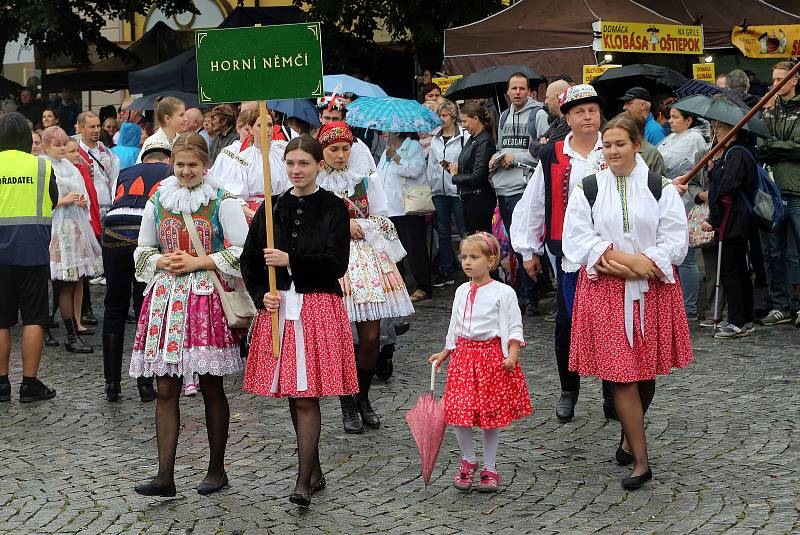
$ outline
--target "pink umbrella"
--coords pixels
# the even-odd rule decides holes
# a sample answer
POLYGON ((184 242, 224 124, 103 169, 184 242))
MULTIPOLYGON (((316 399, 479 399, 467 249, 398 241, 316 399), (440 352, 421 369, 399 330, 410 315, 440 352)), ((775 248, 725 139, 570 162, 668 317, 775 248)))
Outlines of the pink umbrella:
POLYGON ((446 427, 444 412, 443 400, 435 400, 435 374, 436 368, 435 362, 431 368, 431 390, 420 396, 414 408, 408 411, 405 417, 408 425, 415 440, 420 453, 423 480, 427 488, 437 458, 439 454, 446 427))

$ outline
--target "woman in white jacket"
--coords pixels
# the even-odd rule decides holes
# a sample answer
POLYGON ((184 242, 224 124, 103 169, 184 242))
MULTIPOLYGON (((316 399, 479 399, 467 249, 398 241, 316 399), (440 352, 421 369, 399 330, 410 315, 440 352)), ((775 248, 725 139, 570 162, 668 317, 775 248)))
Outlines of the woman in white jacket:
POLYGON ((401 242, 407 253, 411 272, 416 282, 416 289, 411 295, 411 301, 415 302, 430 298, 432 293, 430 270, 430 260, 428 256, 425 215, 407 214, 404 205, 404 188, 428 184, 428 179, 426 174, 424 153, 415 133, 389 133, 388 144, 378 164, 378 178, 381 180, 388 204, 388 216, 395 226, 401 242))
POLYGON ((459 156, 469 136, 468 132, 457 125, 458 107, 449 100, 444 100, 438 105, 437 113, 444 124, 432 137, 427 163, 427 176, 431 186, 434 205, 436 209, 436 226, 438 238, 439 275, 433 283, 434 288, 453 284, 454 260, 451 235, 451 220, 454 219, 460 236, 466 236, 463 206, 456 187, 452 181, 452 176, 449 172, 449 163, 458 161, 459 156))

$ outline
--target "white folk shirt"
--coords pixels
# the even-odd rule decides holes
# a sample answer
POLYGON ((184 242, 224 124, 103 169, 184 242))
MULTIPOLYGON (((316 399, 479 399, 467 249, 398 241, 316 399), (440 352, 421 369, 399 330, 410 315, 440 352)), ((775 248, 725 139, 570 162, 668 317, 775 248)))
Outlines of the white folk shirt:
MULTIPOLYGON (((544 254, 545 216, 545 178, 542 161, 540 161, 527 185, 522 197, 514 209, 512 223, 509 231, 513 250, 522 255, 524 261, 531 260, 533 254, 540 255, 544 254)), ((572 133, 569 133, 564 142, 564 154, 569 158, 571 166, 569 181, 569 188, 570 192, 587 176, 597 172, 602 160, 602 138, 599 132, 595 149, 585 158, 571 147, 572 133)))
POLYGON ((524 344, 522 320, 516 294, 513 288, 498 281, 493 281, 478 287, 471 303, 471 282, 466 282, 456 290, 445 347, 451 350, 455 349, 458 338, 462 337, 471 340, 483 341, 500 338, 504 357, 508 357, 508 344, 512 339, 524 344))
MULTIPOLYGON (((264 194, 263 163, 260 148, 251 145, 241 152, 241 140, 234 143, 222 149, 208 172, 208 182, 218 188, 222 188, 239 198, 243 205, 249 200, 263 198, 264 194)), ((283 157, 283 153, 287 143, 283 141, 275 141, 270 144, 269 157, 272 195, 278 195, 283 193, 291 187, 283 157)))
MULTIPOLYGON (((660 200, 656 201, 648 186, 648 167, 637 153, 635 169, 629 177, 616 177, 609 168, 597 173, 598 191, 594 206, 590 207, 581 187, 574 189, 570 197, 565 218, 562 248, 566 260, 585 267, 590 278, 597 278, 595 266, 606 251, 612 249, 633 254, 642 253, 650 259, 662 273, 661 282, 675 283, 673 267, 682 263, 688 251, 688 225, 685 211, 677 190, 669 183, 663 184, 660 200)), ((629 344, 633 347, 633 317, 634 301, 639 301, 640 325, 644 337, 645 294, 649 289, 648 280, 625 280, 624 312, 626 334, 629 344)))
POLYGON ((142 147, 137 157, 136 164, 142 163, 142 155, 149 146, 157 142, 161 146, 167 144, 171 147, 178 138, 180 134, 176 132, 175 136, 170 140, 161 127, 154 134, 148 137, 142 145, 142 147))
POLYGON ((113 202, 116 188, 119 171, 119 158, 101 143, 103 142, 98 141, 94 148, 90 148, 84 143, 82 139, 79 139, 80 148, 88 153, 93 167, 91 171, 93 181, 97 195, 99 205, 101 209, 110 207, 113 202))

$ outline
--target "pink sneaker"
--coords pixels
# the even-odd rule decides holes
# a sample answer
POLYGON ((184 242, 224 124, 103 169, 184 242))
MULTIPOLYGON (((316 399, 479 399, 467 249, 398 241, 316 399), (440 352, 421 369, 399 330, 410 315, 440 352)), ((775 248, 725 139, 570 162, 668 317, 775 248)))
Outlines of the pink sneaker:
POLYGON ((498 485, 501 477, 497 474, 484 468, 480 474, 480 478, 476 488, 477 491, 481 493, 496 493, 498 490, 498 485))
POLYGON ((453 484, 455 488, 461 491, 469 491, 472 487, 475 471, 477 468, 477 463, 472 464, 462 458, 460 466, 456 475, 453 480, 453 484))
POLYGON ((186 383, 185 387, 184 388, 184 392, 185 396, 190 397, 194 396, 197 394, 198 390, 197 385, 194 383, 186 383))

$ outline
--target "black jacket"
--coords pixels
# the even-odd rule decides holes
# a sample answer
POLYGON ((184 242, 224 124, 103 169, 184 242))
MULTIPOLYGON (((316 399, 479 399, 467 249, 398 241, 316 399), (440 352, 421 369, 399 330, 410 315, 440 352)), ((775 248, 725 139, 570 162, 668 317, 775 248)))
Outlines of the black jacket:
POLYGON ((724 240, 748 240, 755 229, 755 221, 743 195, 752 200, 755 192, 757 171, 755 166, 754 159, 747 155, 744 150, 752 153, 749 147, 740 143, 736 143, 727 148, 722 159, 716 161, 710 173, 709 198, 709 222, 715 229, 719 229, 724 218, 725 206, 723 199, 727 198, 733 200, 723 235, 724 240))
MULTIPOLYGON (((286 267, 276 268, 277 290, 288 290, 292 281, 298 293, 333 293, 342 296, 339 280, 348 269, 350 243, 349 216, 344 203, 332 193, 320 189, 315 193, 302 197, 296 197, 290 191, 272 198, 275 248, 288 253, 292 275, 286 267)), ((263 298, 268 289, 268 274, 262 251, 266 246, 266 226, 263 202, 254 216, 240 259, 243 278, 256 307, 263 308, 263 298)))
POLYGON ((458 173, 453 178, 453 182, 458 188, 460 195, 468 194, 492 188, 489 179, 489 162, 495 151, 495 146, 491 133, 485 128, 480 134, 469 139, 465 144, 459 156, 458 163, 458 173))

